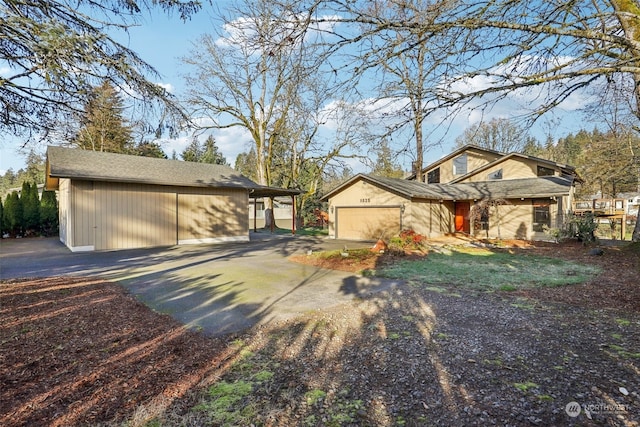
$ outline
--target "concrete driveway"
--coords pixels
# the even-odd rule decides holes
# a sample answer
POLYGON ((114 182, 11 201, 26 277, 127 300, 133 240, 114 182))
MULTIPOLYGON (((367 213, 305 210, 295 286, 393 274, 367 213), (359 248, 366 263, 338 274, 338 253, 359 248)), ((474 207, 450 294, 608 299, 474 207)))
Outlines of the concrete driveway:
POLYGON ((94 276, 118 282, 154 310, 168 314, 190 327, 201 329, 207 334, 216 335, 239 331, 253 325, 282 319, 315 310, 319 310, 348 301, 357 296, 379 291, 400 284, 395 281, 363 277, 348 273, 323 269, 291 262, 286 259, 291 255, 330 249, 368 247, 370 243, 348 242, 309 237, 272 235, 267 233, 251 233, 251 241, 243 243, 184 246, 104 252, 72 253, 55 238, 0 240, 0 279, 61 276, 94 276))

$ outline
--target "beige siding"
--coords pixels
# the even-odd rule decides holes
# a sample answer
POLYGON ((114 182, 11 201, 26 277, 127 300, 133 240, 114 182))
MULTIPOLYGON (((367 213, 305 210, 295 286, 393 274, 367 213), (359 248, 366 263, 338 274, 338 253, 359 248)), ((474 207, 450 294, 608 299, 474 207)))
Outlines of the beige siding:
MULTIPOLYGON (((534 201, 530 199, 524 200, 508 200, 508 204, 497 207, 492 207, 490 211, 488 237, 491 238, 514 239, 537 240, 544 240, 550 238, 545 232, 536 232, 533 230, 534 210, 534 201)), ((549 211, 552 228, 554 225, 558 210, 558 205, 554 200, 549 199, 549 211)), ((479 238, 487 238, 487 231, 476 229, 472 222, 472 234, 479 238)))
POLYGON ((172 245, 176 243, 176 193, 168 187, 134 184, 95 182, 96 224, 96 250, 120 249, 172 245))
POLYGON ((75 180, 70 182, 70 191, 69 193, 72 212, 71 231, 70 247, 74 250, 93 250, 95 245, 95 224, 94 220, 95 216, 94 189, 93 182, 89 181, 79 181, 75 180))
POLYGON ((441 203, 436 200, 423 200, 412 202, 408 211, 410 216, 406 222, 405 228, 410 228, 417 232, 430 238, 437 237, 453 231, 454 223, 454 209, 453 202, 447 201, 441 203))
POLYGON ((476 182, 487 181, 490 174, 502 169, 503 180, 529 178, 537 177, 537 162, 528 159, 514 158, 510 158, 485 170, 483 170, 467 178, 460 182, 476 182))
POLYGON ((178 233, 178 242, 183 243, 231 240, 241 237, 248 237, 249 219, 247 214, 248 208, 248 195, 245 190, 201 189, 195 189, 183 188, 178 195, 178 210, 179 214, 178 233))
POLYGON ((61 242, 70 247, 72 243, 72 234, 71 227, 72 221, 70 197, 70 179, 60 179, 58 191, 59 217, 59 237, 61 242))
POLYGON ((341 191, 333 197, 329 199, 329 235, 336 238, 336 210, 340 208, 351 207, 349 208, 360 207, 392 207, 396 208, 408 203, 406 198, 392 193, 370 183, 359 180, 341 191))
MULTIPOLYGON (((470 149, 463 152, 467 154, 467 173, 469 173, 498 159, 500 156, 494 154, 473 150, 475 149, 470 149)), ((453 175, 453 160, 464 153, 460 153, 459 155, 447 160, 435 167, 427 171, 428 172, 439 167, 440 169, 440 183, 447 183, 459 177, 461 175, 453 175)), ((425 173, 424 178, 428 175, 425 173)))

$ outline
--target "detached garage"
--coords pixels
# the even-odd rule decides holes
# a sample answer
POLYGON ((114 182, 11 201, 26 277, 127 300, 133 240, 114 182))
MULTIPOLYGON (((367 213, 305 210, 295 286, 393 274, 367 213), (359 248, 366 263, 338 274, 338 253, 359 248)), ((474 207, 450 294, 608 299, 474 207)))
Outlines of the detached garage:
POLYGON ((57 147, 49 147, 47 153, 46 176, 46 188, 59 191, 60 240, 73 251, 109 250, 183 244, 249 240, 249 221, 248 214, 249 198, 259 196, 263 192, 293 195, 295 191, 262 187, 227 166, 169 160, 57 147))

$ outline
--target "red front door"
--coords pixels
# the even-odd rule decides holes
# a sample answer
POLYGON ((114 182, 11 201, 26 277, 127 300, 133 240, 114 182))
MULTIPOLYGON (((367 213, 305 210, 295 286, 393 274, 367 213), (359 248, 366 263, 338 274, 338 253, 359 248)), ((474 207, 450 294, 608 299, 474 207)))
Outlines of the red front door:
POLYGON ((455 231, 458 232, 470 233, 470 225, 469 216, 470 206, 468 202, 456 202, 455 205, 455 231))

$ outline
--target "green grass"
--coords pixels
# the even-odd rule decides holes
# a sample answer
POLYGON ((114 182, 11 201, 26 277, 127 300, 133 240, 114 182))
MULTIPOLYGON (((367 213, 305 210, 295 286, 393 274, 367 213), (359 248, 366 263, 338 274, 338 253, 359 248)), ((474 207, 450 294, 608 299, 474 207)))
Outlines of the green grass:
POLYGON ((516 383, 512 384, 518 389, 524 392, 526 392, 531 389, 533 388, 537 388, 538 384, 528 381, 524 383, 516 383))
POLYGON ((403 260, 379 270, 377 274, 383 277, 402 279, 428 286, 447 284, 472 288, 511 291, 528 288, 561 286, 585 282, 601 271, 598 267, 586 265, 550 257, 494 252, 486 249, 466 248, 458 248, 447 253, 431 253, 428 257, 418 260, 403 260))
MULTIPOLYGON (((296 229, 295 234, 305 236, 328 236, 328 228, 312 227, 305 227, 296 229)), ((291 228, 275 228, 273 234, 284 235, 291 235, 291 228)), ((265 230, 263 229, 259 232, 266 233, 270 233, 270 230, 265 230)))

